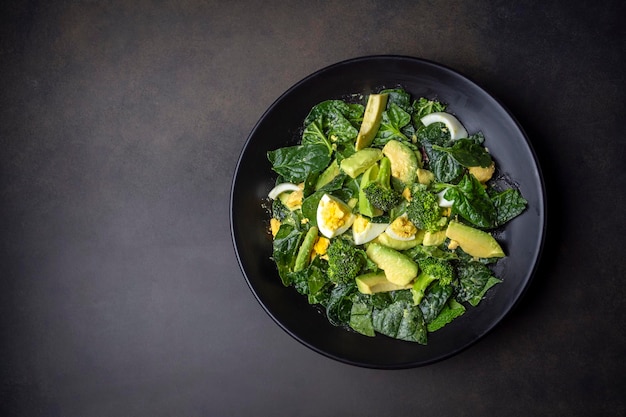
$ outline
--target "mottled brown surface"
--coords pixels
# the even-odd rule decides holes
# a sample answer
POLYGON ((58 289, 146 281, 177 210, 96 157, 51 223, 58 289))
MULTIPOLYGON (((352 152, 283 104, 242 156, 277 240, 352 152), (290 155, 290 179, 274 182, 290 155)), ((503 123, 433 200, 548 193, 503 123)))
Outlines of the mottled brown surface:
POLYGON ((88 1, 4 1, 0 7, 0 412, 4 416, 211 416, 552 415, 626 415, 626 386, 625 267, 623 248, 626 179, 624 147, 624 7, 620 1, 598 2, 405 1, 333 2, 88 1), (265 109, 284 91, 309 73, 340 60, 369 54, 403 54, 437 61, 464 73, 501 99, 526 129, 542 163, 549 195, 549 226, 546 250, 537 278, 521 305, 487 338, 456 357, 424 368, 390 372, 360 369, 332 361, 305 348, 277 327, 253 298, 236 263, 229 232, 228 199, 235 164, 246 137, 265 109))

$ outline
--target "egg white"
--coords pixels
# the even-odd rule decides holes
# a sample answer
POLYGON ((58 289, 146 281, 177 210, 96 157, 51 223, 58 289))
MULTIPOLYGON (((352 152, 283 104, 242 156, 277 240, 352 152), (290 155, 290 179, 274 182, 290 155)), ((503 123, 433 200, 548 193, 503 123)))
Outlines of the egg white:
POLYGON ((389 225, 389 223, 375 223, 368 220, 365 217, 358 215, 353 223, 352 228, 354 243, 358 245, 364 244, 371 241, 384 232, 389 225), (357 230, 355 227, 356 222, 360 222, 361 221, 366 222, 366 226, 361 230, 357 230))
POLYGON ((292 191, 299 191, 300 189, 301 188, 297 185, 292 183, 281 183, 273 187, 268 194, 268 197, 273 200, 275 199, 281 194, 285 192, 292 191))
POLYGON ((423 117, 419 120, 426 126, 436 122, 440 122, 444 124, 450 132, 451 138, 454 140, 462 138, 466 138, 468 135, 466 130, 461 123, 456 117, 449 113, 443 112, 434 112, 423 117))
POLYGON ((317 209, 316 215, 317 225, 321 234, 328 238, 332 238, 342 234, 348 230, 353 224, 355 217, 350 207, 344 202, 335 197, 325 194, 324 194, 320 200, 317 209), (347 218, 341 227, 335 228, 327 222, 328 204, 333 201, 338 205, 347 218))

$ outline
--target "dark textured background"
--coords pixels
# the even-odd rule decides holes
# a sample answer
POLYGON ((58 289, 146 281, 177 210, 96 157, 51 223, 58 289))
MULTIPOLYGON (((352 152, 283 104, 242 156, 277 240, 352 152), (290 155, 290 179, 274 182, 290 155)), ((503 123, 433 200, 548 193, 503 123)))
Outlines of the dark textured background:
POLYGON ((626 161, 624 150, 626 35, 622 21, 626 11, 621 1, 525 1, 322 2, 100 1, 2 1, 0 23, 0 416, 213 416, 550 415, 626 415, 625 245, 626 161), (403 54, 437 61, 460 71, 494 94, 514 113, 529 135, 547 179, 549 226, 545 252, 537 277, 519 307, 482 341, 451 359, 427 367, 400 371, 368 370, 338 363, 306 349, 275 325, 253 298, 236 263, 229 230, 229 192, 236 161, 248 134, 262 113, 281 93, 308 74, 340 60, 369 54, 403 54))

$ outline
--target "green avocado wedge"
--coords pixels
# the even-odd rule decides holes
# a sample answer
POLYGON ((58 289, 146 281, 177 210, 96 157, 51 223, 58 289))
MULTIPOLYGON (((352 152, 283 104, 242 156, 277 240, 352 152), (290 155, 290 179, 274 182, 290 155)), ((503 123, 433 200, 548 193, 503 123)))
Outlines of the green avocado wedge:
POLYGON ((363 118, 355 145, 356 152, 370 146, 379 129, 383 113, 387 105, 388 93, 384 93, 382 94, 369 94, 368 101, 364 113, 363 118))
POLYGON ((406 289, 410 289, 412 287, 412 283, 403 286, 392 283, 387 278, 384 272, 373 272, 361 275, 355 278, 356 284, 359 291, 364 294, 372 294, 382 292, 386 292, 406 289))
POLYGON ((352 178, 356 178, 377 162, 383 157, 382 150, 375 148, 366 148, 356 152, 347 158, 342 160, 340 164, 340 169, 352 178))
POLYGON ((504 257, 505 253, 497 241, 489 233, 463 224, 453 220, 449 224, 446 230, 446 237, 458 243, 462 250, 471 256, 479 258, 485 258, 504 257))
POLYGON ((371 243, 366 250, 367 255, 378 267, 384 271, 387 280, 397 285, 403 286, 408 284, 417 276, 419 268, 417 264, 412 259, 398 251, 377 243, 371 243))

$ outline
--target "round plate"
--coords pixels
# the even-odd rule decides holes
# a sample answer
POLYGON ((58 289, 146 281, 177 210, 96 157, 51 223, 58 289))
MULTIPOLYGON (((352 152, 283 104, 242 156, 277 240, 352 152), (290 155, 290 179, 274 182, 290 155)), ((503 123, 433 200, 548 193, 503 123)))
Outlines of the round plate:
POLYGON ((289 89, 271 105, 253 129, 241 153, 232 184, 230 207, 232 237, 239 264, 251 290, 270 317, 288 333, 306 346, 326 356, 347 363, 364 367, 394 369, 420 366, 447 358, 465 349, 493 329, 513 307, 525 291, 535 271, 543 244, 545 228, 545 201, 543 181, 536 157, 524 132, 508 111, 493 97, 473 82, 453 70, 432 62, 404 56, 371 56, 344 61, 315 72, 289 89), (331 325, 323 314, 292 288, 283 286, 271 259, 272 241, 268 232, 269 214, 266 203, 267 193, 274 185, 276 176, 266 156, 267 151, 295 144, 304 119, 312 107, 323 100, 341 98, 356 93, 366 94, 399 86, 404 87, 414 98, 425 97, 448 103, 448 110, 459 118, 469 133, 484 132, 485 141, 502 174, 514 182, 528 202, 528 209, 508 224, 498 238, 507 254, 496 266, 495 273, 504 281, 490 290, 484 300, 476 307, 469 307, 464 315, 436 332, 430 333, 427 345, 396 340, 380 335, 371 338, 331 325))

